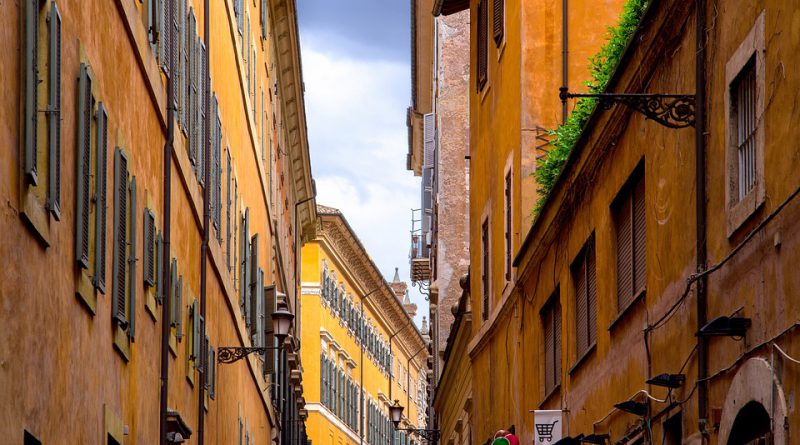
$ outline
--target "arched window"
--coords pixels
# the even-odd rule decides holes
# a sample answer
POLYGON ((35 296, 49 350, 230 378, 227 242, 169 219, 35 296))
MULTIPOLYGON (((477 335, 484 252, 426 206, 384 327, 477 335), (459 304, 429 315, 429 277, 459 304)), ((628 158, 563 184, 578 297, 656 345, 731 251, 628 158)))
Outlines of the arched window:
POLYGON ((726 445, 772 445, 772 434, 770 417, 764 406, 757 402, 751 401, 744 406, 738 413, 736 417, 726 445))

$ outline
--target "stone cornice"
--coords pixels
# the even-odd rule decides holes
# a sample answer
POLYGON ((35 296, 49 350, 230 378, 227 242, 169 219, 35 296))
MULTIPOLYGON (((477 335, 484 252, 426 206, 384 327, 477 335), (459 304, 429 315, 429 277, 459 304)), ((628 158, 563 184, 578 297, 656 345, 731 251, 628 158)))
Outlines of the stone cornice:
MULTIPOLYGON (((269 2, 269 15, 272 21, 276 52, 275 57, 277 77, 277 96, 280 103, 283 123, 285 150, 289 156, 294 202, 297 203, 315 196, 309 154, 304 99, 304 93, 295 0, 273 0, 269 2)), ((315 223, 317 215, 313 198, 298 207, 300 243, 304 243, 314 238, 315 223)))

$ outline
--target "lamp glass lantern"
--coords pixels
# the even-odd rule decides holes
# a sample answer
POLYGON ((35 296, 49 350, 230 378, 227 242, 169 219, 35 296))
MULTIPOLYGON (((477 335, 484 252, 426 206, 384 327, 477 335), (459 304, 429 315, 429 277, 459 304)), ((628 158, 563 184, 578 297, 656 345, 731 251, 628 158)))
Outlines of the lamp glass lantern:
POLYGON ((400 405, 398 400, 395 400, 393 406, 392 404, 389 408, 391 420, 396 428, 397 428, 402 418, 402 414, 404 407, 400 405))
POLYGON ((279 345, 283 343, 284 339, 288 336, 294 317, 292 313, 285 309, 281 308, 273 312, 271 316, 273 325, 273 332, 278 341, 279 345))

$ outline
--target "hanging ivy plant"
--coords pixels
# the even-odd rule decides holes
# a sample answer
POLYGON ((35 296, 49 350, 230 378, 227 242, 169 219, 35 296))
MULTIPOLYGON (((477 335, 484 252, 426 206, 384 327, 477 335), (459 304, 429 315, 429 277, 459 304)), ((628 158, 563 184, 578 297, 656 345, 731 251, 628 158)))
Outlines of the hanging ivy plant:
MULTIPOLYGON (((578 139, 597 104, 597 98, 582 98, 577 101, 566 122, 550 132, 553 137, 551 150, 539 161, 537 169, 533 174, 538 185, 539 196, 534 211, 534 216, 539 214, 555 184, 560 173, 575 143, 578 139)), ((627 0, 618 23, 608 29, 608 40, 595 55, 590 58, 590 71, 591 79, 585 83, 591 93, 603 93, 610 78, 613 74, 629 42, 638 26, 649 0, 627 0)))

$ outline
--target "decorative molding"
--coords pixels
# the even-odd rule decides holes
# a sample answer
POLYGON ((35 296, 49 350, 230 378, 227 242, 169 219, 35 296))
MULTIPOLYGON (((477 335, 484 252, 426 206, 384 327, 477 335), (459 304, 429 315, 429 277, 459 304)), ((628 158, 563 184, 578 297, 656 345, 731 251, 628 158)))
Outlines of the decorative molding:
POLYGON ((345 434, 356 443, 360 441, 358 434, 347 426, 339 419, 326 407, 316 402, 307 402, 305 405, 305 409, 310 412, 314 412, 320 414, 328 421, 345 434))

